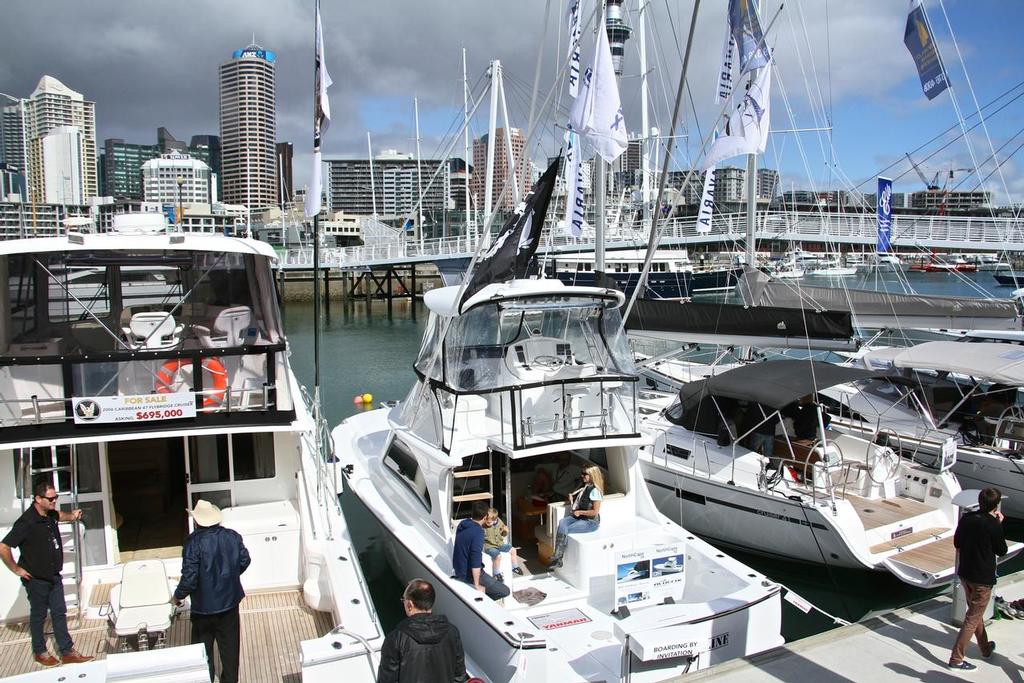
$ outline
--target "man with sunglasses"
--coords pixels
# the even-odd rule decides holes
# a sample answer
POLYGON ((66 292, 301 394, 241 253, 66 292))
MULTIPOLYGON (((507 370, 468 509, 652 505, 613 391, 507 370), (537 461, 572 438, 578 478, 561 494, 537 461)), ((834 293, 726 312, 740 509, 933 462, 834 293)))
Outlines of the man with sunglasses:
POLYGON ((87 662, 94 658, 77 652, 67 627, 65 594, 60 573, 64 563, 62 541, 57 523, 81 520, 81 509, 64 512, 57 510, 58 495, 52 484, 44 481, 35 485, 33 503, 17 521, 0 544, 0 560, 20 578, 26 590, 30 608, 30 629, 34 660, 44 667, 87 662), (43 627, 49 610, 60 659, 49 653, 43 627), (12 548, 19 548, 21 552, 16 564, 13 558, 12 548))

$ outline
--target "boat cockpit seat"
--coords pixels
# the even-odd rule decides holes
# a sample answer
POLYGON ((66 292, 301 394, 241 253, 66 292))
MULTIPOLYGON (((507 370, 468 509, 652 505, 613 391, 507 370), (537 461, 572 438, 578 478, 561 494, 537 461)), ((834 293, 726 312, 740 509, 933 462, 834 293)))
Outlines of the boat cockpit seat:
POLYGON ((252 309, 247 306, 236 306, 222 309, 214 320, 212 329, 199 325, 194 325, 193 329, 204 348, 221 348, 242 346, 248 337, 252 319, 252 309))
POLYGON ((140 560, 126 563, 123 568, 121 582, 111 589, 107 615, 111 628, 119 640, 122 650, 128 650, 128 638, 138 637, 137 647, 141 650, 148 649, 152 637, 156 638, 155 647, 162 647, 172 623, 176 610, 171 603, 172 585, 168 579, 164 564, 158 560, 140 560))
POLYGON ((153 350, 170 349, 178 347, 181 342, 181 336, 184 326, 176 323, 174 317, 168 313, 157 311, 137 312, 132 315, 129 326, 122 329, 130 347, 137 350, 153 350))

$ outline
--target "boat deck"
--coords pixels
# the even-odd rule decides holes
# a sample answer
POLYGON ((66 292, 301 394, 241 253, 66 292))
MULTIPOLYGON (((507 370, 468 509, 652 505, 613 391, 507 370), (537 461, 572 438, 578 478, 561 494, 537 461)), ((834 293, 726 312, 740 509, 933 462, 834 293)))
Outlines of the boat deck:
POLYGON ((873 500, 862 498, 848 493, 845 498, 854 508, 862 522, 865 530, 869 530, 908 519, 934 511, 936 508, 906 497, 873 500))
MULTIPOLYGON (((983 659, 974 640, 966 649, 966 660, 978 666, 978 670, 961 676, 946 668, 959 627, 950 624, 951 600, 948 589, 939 597, 871 619, 792 642, 774 650, 745 659, 738 659, 686 676, 687 683, 710 680, 716 683, 745 683, 751 681, 821 681, 829 683, 847 683, 855 681, 893 681, 951 683, 962 680, 1019 683, 1024 665, 1024 632, 1019 621, 1005 619, 989 623, 986 628, 989 639, 999 644, 991 659, 983 659)), ((1018 575, 1000 579, 993 592, 1009 601, 1024 597, 1024 576, 1018 575)))
MULTIPOLYGON (((324 635, 334 626, 330 613, 313 611, 306 606, 299 591, 259 593, 246 596, 240 606, 241 630, 240 681, 297 681, 300 677, 299 642, 324 635)), ((28 623, 0 626, 0 678, 44 669, 32 660, 28 623)), ((117 651, 117 638, 109 631, 106 619, 69 618, 69 628, 77 649, 85 655, 94 655, 99 659, 117 651)), ((191 628, 187 612, 175 619, 168 635, 167 647, 189 645, 191 628)), ((111 584, 95 586, 90 596, 90 606, 95 607, 105 603, 111 584)), ((55 650, 51 638, 50 653, 55 650)))

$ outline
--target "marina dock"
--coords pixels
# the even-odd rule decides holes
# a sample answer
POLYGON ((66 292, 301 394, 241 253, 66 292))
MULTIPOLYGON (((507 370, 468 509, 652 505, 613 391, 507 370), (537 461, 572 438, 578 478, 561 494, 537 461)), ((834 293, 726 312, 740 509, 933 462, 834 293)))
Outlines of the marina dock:
MULTIPOLYGON (((797 641, 757 656, 733 661, 684 677, 687 682, 713 679, 717 683, 736 681, 813 681, 817 683, 851 681, 935 681, 970 680, 991 682, 1024 680, 1024 621, 1005 619, 991 621, 986 627, 990 640, 997 643, 997 649, 990 659, 982 658, 975 642, 968 646, 965 659, 979 668, 973 672, 958 672, 947 669, 948 658, 959 629, 950 623, 951 596, 947 593, 927 601, 797 641)), ((993 592, 1010 602, 1024 596, 1024 576, 1018 574, 1001 579, 993 592)))

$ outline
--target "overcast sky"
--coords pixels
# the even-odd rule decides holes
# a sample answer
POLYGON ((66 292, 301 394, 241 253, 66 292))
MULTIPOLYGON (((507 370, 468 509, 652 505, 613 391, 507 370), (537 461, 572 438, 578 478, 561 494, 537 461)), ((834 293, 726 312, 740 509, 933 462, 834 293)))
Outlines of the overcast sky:
MULTIPOLYGON (((277 54, 278 139, 296 145, 296 184, 307 182, 311 141, 313 0, 190 0, 183 2, 144 0, 4 0, 0 30, 0 92, 27 97, 43 74, 50 74, 96 103, 98 140, 116 136, 135 143, 152 143, 161 124, 184 141, 194 134, 218 133, 217 67, 253 40, 277 54)), ((375 152, 385 148, 414 152, 413 97, 419 97, 422 156, 438 156, 461 118, 462 99, 461 48, 467 49, 469 82, 477 94, 488 60, 501 59, 506 76, 506 93, 513 125, 526 128, 536 61, 543 47, 541 98, 549 94, 565 45, 564 0, 379 0, 359 3, 324 0, 322 10, 328 67, 335 83, 330 92, 334 123, 324 139, 325 156, 366 156, 366 131, 372 134, 375 152)), ((782 170, 784 189, 856 186, 958 121, 949 92, 929 102, 921 92, 912 61, 902 43, 907 5, 903 0, 789 0, 769 33, 778 66, 772 92, 772 128, 778 131, 833 126, 832 137, 815 132, 773 134, 763 164, 782 170)), ((998 96, 1024 80, 1023 45, 1016 35, 1024 15, 1024 3, 989 0, 943 0, 954 33, 948 29, 940 0, 925 1, 964 116, 998 96)), ((725 0, 704 0, 698 18, 689 81, 693 99, 686 102, 680 165, 697 153, 700 137, 715 124, 714 85, 725 27, 725 0)), ((691 0, 651 0, 647 35, 653 110, 650 124, 667 133, 692 6, 691 0)), ((986 121, 999 160, 1011 195, 1019 201, 1024 187, 1016 156, 1024 120, 1024 105, 1013 97, 1024 91, 1024 84, 1001 101, 1009 105, 986 121)), ((952 133, 914 154, 929 178, 941 169, 972 167, 971 151, 987 175, 994 170, 988 140, 979 127, 968 148, 961 140, 938 152, 952 133)), ((638 39, 628 42, 622 100, 629 129, 640 132, 638 39)), ((533 154, 538 161, 555 151, 555 125, 565 121, 565 92, 557 90, 558 110, 544 112, 533 154)), ((920 190, 922 183, 903 160, 887 172, 897 178, 897 190, 920 190)), ((978 185, 977 177, 957 171, 954 182, 969 190, 978 185)), ((762 18, 766 27, 779 8, 779 0, 766 0, 762 18)), ((626 0, 627 22, 638 27, 638 0, 626 0)), ((487 131, 486 105, 472 124, 473 136, 487 131)), ((1002 201, 1005 196, 998 173, 984 182, 1002 201)), ((589 61, 594 33, 586 32, 584 62, 589 61)), ((596 0, 585 0, 587 18, 596 0)))

